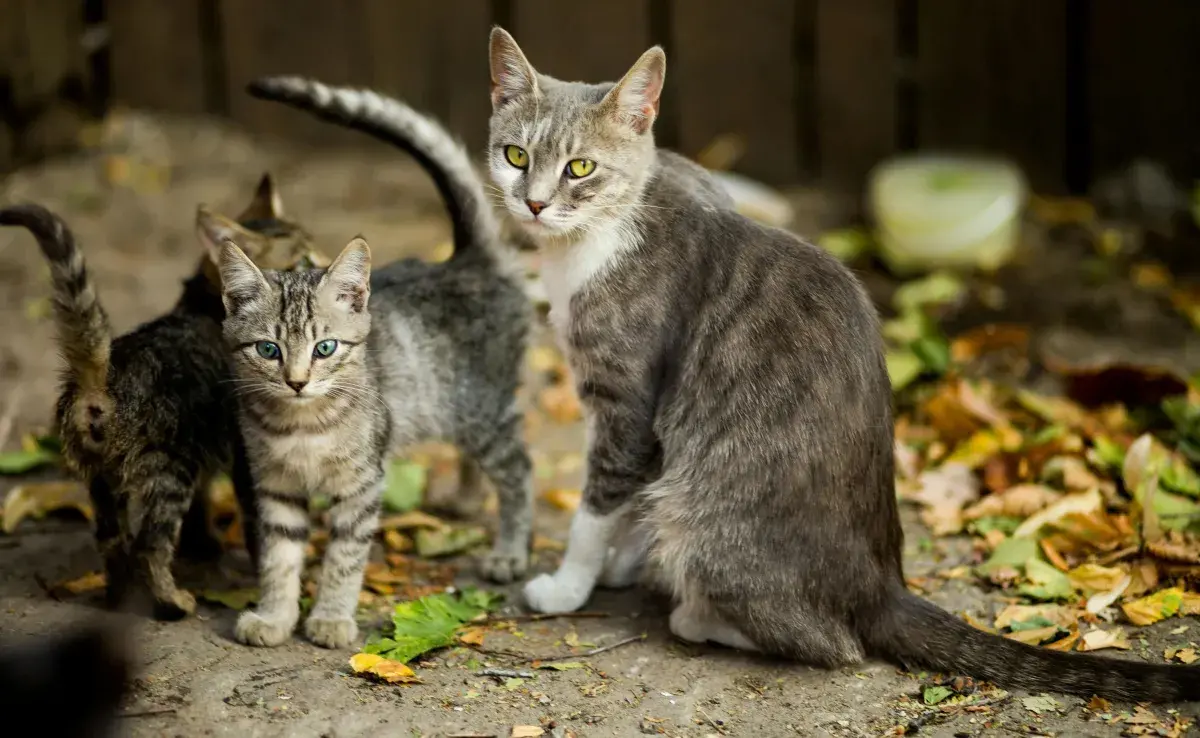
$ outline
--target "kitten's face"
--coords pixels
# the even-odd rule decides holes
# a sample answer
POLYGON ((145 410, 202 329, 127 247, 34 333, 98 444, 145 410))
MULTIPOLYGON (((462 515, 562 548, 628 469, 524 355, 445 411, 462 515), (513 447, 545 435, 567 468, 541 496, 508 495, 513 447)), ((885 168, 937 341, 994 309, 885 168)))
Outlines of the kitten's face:
POLYGON ((365 365, 365 343, 371 327, 367 303, 369 296, 370 252, 364 240, 354 239, 328 269, 302 269, 261 272, 233 242, 226 241, 214 256, 219 264, 227 316, 223 326, 226 342, 231 349, 238 394, 249 400, 272 399, 302 405, 313 400, 366 391, 361 370, 365 365))
POLYGON ((575 236, 592 225, 634 208, 655 153, 651 125, 657 110, 665 69, 665 57, 657 47, 647 52, 619 83, 598 84, 566 83, 536 74, 509 34, 498 28, 492 33, 491 52, 493 114, 490 123, 488 162, 492 178, 502 192, 504 206, 533 237, 575 236))

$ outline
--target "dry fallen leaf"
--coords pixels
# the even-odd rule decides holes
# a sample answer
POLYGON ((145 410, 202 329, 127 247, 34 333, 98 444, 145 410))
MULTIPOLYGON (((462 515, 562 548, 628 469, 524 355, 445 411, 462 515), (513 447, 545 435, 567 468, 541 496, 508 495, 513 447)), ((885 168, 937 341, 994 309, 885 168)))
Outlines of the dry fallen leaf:
POLYGON ((539 394, 539 406, 550 418, 560 423, 570 423, 580 420, 582 416, 582 406, 574 389, 567 381, 544 388, 539 394))
POLYGON ((1128 576, 1127 570, 1117 567, 1108 567, 1093 563, 1085 563, 1074 568, 1066 573, 1074 588, 1087 595, 1110 591, 1128 576))
POLYGON ((526 725, 519 725, 512 728, 510 738, 535 738, 544 735, 544 730, 540 726, 526 725))
POLYGON ((81 483, 70 481, 63 482, 33 483, 17 486, 10 491, 5 501, 3 513, 3 529, 6 534, 11 534, 25 518, 31 516, 39 519, 48 513, 65 509, 75 509, 89 521, 93 520, 93 510, 87 490, 81 483))
POLYGON ((72 594, 79 594, 104 588, 106 585, 106 578, 104 573, 100 572, 93 572, 74 579, 55 585, 55 589, 60 589, 72 594))
POLYGON ((996 629, 1011 627, 1013 623, 1030 622, 1042 618, 1057 626, 1068 628, 1077 624, 1079 612, 1064 605, 1042 604, 1040 605, 1009 605, 996 617, 995 624, 996 629))
POLYGON ((1089 597, 1086 603, 1086 611, 1094 615, 1099 613, 1112 605, 1128 590, 1133 579, 1131 575, 1127 574, 1116 582, 1110 590, 1097 593, 1089 597))
POLYGON ((444 530, 450 527, 447 523, 436 517, 418 510, 385 516, 380 520, 379 528, 383 530, 393 529, 398 530, 404 530, 418 528, 426 528, 436 530, 444 530))
POLYGON ((1021 484, 1009 488, 999 493, 990 495, 966 509, 963 513, 964 518, 970 520, 993 516, 1006 516, 1026 518, 1055 502, 1061 498, 1062 494, 1044 485, 1036 484, 1021 484))
POLYGON ((356 674, 373 676, 389 683, 397 683, 408 684, 421 682, 420 678, 416 676, 412 669, 400 662, 385 658, 376 654, 359 653, 350 658, 349 664, 356 674))
POLYGON ((1112 707, 1111 702, 1104 698, 1097 696, 1093 696, 1087 704, 1086 707, 1089 711, 1100 713, 1105 713, 1111 711, 1112 707))
POLYGON ((1013 324, 986 324, 970 330, 957 336, 950 344, 951 359, 955 362, 961 364, 970 362, 987 353, 1004 350, 1012 350, 1023 356, 1027 354, 1030 335, 1028 326, 1013 324))
POLYGON ((922 521, 937 535, 947 535, 961 531, 963 524, 962 507, 978 498, 980 490, 979 481, 969 467, 955 463, 948 463, 936 468, 922 472, 913 483, 902 485, 901 494, 905 499, 921 503, 926 507, 921 513, 922 521))
POLYGON ((1129 650, 1131 646, 1122 628, 1114 628, 1110 630, 1096 629, 1082 635, 1079 647, 1079 651, 1092 651, 1110 648, 1129 650))
POLYGON ((1134 601, 1123 604, 1122 609, 1127 618, 1136 625, 1149 625, 1171 616, 1178 614, 1183 604, 1184 596, 1183 589, 1172 587, 1134 601))
POLYGON ((393 528, 384 530, 384 542, 389 550, 399 552, 406 552, 412 550, 414 546, 412 539, 397 530, 393 528))
POLYGON ((1086 514, 1103 509, 1103 497, 1097 489, 1091 491, 1066 495, 1051 505, 1025 520, 1013 533, 1013 537, 1033 537, 1045 526, 1060 520, 1070 514, 1086 514))
POLYGON ((527 361, 531 369, 539 373, 549 373, 554 372, 565 376, 564 362, 560 353, 552 347, 543 345, 532 347, 527 353, 527 361))
POLYGON ((484 642, 484 638, 487 633, 487 627, 473 626, 460 631, 457 635, 459 642, 469 645, 482 646, 484 642))
POLYGON ((570 512, 578 508, 582 498, 582 490, 557 488, 548 490, 541 495, 544 499, 557 509, 570 512))

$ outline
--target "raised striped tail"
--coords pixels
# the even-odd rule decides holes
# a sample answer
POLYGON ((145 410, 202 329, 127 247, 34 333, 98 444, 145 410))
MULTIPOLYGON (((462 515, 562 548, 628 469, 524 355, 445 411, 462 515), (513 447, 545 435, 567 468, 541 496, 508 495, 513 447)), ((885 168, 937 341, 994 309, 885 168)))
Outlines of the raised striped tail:
POLYGON ((112 410, 107 391, 107 380, 112 336, 108 318, 99 300, 73 235, 62 219, 42 206, 34 204, 21 204, 0 209, 0 225, 23 226, 34 236, 50 266, 54 289, 53 304, 61 351, 67 364, 67 379, 77 389, 73 408, 65 408, 63 422, 70 423, 78 432, 82 443, 95 452, 103 445, 103 424, 105 416, 112 410))
POLYGON ((484 185, 463 145, 436 120, 418 112, 399 100, 368 90, 329 86, 313 80, 294 76, 277 76, 258 79, 248 86, 248 93, 257 98, 281 102, 312 113, 324 120, 359 131, 396 146, 412 155, 431 177, 445 202, 452 222, 455 246, 454 259, 464 255, 486 253, 489 244, 498 239, 500 230, 484 190, 484 185))

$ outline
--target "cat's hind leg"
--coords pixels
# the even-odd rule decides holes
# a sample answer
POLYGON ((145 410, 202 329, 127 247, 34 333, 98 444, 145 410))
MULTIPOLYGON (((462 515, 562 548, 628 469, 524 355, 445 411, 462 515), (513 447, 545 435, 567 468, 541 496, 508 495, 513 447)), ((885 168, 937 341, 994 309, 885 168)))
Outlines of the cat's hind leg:
POLYGON ((124 602, 133 578, 132 563, 129 556, 127 542, 123 539, 127 534, 123 507, 118 498, 118 492, 103 476, 98 476, 89 481, 89 493, 95 516, 95 538, 100 555, 103 559, 106 577, 106 603, 111 608, 119 608, 124 602))
POLYGON ((487 426, 477 424, 471 438, 465 439, 465 449, 491 481, 497 492, 499 501, 499 521, 493 548, 480 562, 481 574, 493 581, 505 584, 523 576, 527 572, 532 533, 533 502, 532 465, 522 437, 522 417, 514 405, 500 422, 487 426))
POLYGON ((330 537, 323 559, 317 602, 305 625, 305 634, 314 644, 328 648, 346 648, 358 638, 358 629, 354 616, 357 609, 362 582, 372 540, 378 526, 384 473, 380 467, 347 494, 335 497, 329 511, 330 537))
POLYGON ((604 587, 616 589, 632 586, 639 580, 643 567, 653 541, 653 530, 649 522, 636 511, 632 511, 627 517, 616 533, 605 559, 604 567, 599 578, 599 584, 604 587))
POLYGON ((745 651, 756 652, 761 650, 751 639, 720 616, 711 606, 695 595, 690 595, 676 607, 669 617, 669 626, 672 633, 682 640, 694 643, 710 642, 745 651))
POLYGON ((158 619, 171 620, 183 618, 195 611, 195 600, 192 594, 177 586, 172 570, 182 522, 200 486, 196 471, 187 464, 174 461, 162 461, 160 465, 152 463, 143 467, 140 480, 129 485, 130 494, 136 498, 142 510, 140 523, 131 551, 139 575, 153 596, 155 615, 158 619))

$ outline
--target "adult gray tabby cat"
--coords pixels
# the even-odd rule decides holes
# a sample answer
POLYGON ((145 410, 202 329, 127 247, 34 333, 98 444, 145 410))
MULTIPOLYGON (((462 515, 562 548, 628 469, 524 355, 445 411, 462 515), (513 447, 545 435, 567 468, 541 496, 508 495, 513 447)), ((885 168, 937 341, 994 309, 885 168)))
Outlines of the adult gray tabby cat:
POLYGON ((858 662, 869 655, 1028 689, 1164 700, 1200 698, 1200 673, 1187 668, 1119 661, 1039 649, 978 630, 906 590, 902 572, 902 534, 895 497, 891 400, 876 312, 860 284, 839 261, 788 233, 757 224, 731 210, 702 169, 655 147, 652 131, 665 76, 665 54, 658 46, 646 52, 618 84, 562 82, 535 71, 509 34, 496 28, 490 46, 493 111, 488 158, 508 209, 540 245, 553 322, 573 368, 587 413, 589 435, 584 500, 572 522, 566 554, 558 571, 530 580, 523 593, 535 611, 562 612, 581 608, 597 584, 619 586, 635 582, 644 559, 676 603, 669 626, 679 638, 767 652, 830 667, 858 662))
POLYGON ((410 150, 433 177, 449 207, 455 235, 455 253, 447 263, 429 264, 410 258, 371 272, 369 248, 361 238, 351 242, 328 269, 289 272, 261 271, 231 242, 210 244, 220 267, 227 313, 223 331, 241 387, 240 420, 258 500, 261 525, 260 605, 239 618, 234 635, 244 644, 273 646, 289 638, 299 618, 300 579, 308 533, 309 496, 319 493, 330 496, 330 539, 324 558, 317 601, 305 625, 306 635, 319 646, 345 647, 358 637, 354 616, 370 543, 377 525, 385 463, 391 451, 423 440, 442 439, 455 443, 493 482, 500 500, 500 521, 494 547, 482 562, 484 575, 502 583, 523 575, 527 566, 532 510, 531 464, 522 440, 522 416, 515 403, 531 309, 515 271, 503 260, 497 223, 466 152, 436 123, 398 102, 366 92, 335 90, 293 77, 263 81, 351 117, 363 117, 389 129, 392 141, 410 150))

